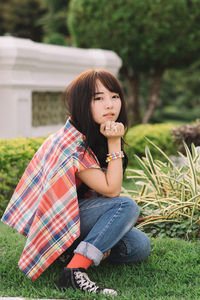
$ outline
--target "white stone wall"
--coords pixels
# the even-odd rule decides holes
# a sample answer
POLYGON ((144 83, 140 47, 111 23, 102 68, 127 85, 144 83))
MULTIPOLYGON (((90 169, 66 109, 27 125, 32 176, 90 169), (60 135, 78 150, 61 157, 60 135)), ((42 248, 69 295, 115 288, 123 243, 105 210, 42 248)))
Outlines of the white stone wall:
POLYGON ((20 136, 27 137, 34 137, 46 135, 58 129, 62 124, 54 126, 50 126, 32 127, 32 91, 63 91, 66 87, 77 75, 86 70, 92 68, 104 68, 116 75, 122 63, 120 58, 112 51, 97 49, 82 49, 78 48, 48 45, 34 42, 30 40, 11 37, 0 37, 0 138, 6 139, 20 136))

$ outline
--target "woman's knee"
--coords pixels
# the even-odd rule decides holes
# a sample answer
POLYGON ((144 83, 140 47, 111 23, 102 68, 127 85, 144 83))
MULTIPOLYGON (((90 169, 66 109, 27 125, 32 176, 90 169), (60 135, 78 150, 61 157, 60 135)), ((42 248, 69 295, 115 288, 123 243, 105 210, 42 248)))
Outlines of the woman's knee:
POLYGON ((136 242, 138 242, 137 245, 137 253, 138 261, 141 261, 145 259, 150 255, 151 251, 150 239, 149 238, 145 233, 141 232, 141 238, 136 242))
POLYGON ((108 260, 109 262, 118 263, 139 263, 146 259, 150 254, 151 250, 150 244, 150 240, 146 234, 135 228, 134 228, 126 234, 113 248, 111 252, 110 258, 108 260))
POLYGON ((128 197, 119 197, 120 199, 121 206, 122 206, 124 210, 124 214, 125 213, 127 218, 133 219, 133 221, 134 225, 139 215, 140 211, 138 206, 134 200, 128 197))

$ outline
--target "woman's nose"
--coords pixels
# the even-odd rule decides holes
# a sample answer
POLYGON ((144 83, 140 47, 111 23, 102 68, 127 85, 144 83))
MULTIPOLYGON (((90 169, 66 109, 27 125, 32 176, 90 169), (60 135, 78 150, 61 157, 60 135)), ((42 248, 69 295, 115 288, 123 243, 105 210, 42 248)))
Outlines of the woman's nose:
POLYGON ((113 106, 113 102, 111 96, 110 98, 109 96, 105 98, 105 104, 106 108, 111 108, 113 106))

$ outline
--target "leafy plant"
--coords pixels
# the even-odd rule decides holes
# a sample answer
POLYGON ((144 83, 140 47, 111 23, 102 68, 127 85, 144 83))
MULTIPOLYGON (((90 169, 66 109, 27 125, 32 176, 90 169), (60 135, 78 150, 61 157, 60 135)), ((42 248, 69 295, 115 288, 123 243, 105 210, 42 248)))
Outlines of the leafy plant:
POLYGON ((145 151, 145 156, 141 160, 136 154, 135 157, 140 168, 139 170, 129 169, 129 173, 128 178, 132 178, 138 188, 126 191, 140 204, 143 216, 139 221, 138 228, 143 227, 153 236, 163 233, 168 236, 189 238, 200 235, 200 150, 192 144, 192 154, 187 146, 184 142, 186 156, 180 153, 179 155, 183 160, 184 163, 179 167, 157 146, 154 143, 147 139, 149 143, 155 147, 164 157, 167 162, 163 162, 159 160, 154 160, 147 145, 145 151))

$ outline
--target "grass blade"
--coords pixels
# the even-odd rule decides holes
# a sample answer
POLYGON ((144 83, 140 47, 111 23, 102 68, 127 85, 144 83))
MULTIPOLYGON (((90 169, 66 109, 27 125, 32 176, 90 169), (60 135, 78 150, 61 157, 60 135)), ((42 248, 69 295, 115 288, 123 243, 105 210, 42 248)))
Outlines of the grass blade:
POLYGON ((172 161, 164 152, 165 151, 163 151, 155 144, 146 137, 144 138, 159 151, 169 162, 173 167, 173 169, 174 167, 176 171, 179 172, 178 168, 176 166, 172 161))
POLYGON ((197 181, 196 174, 194 166, 192 157, 189 149, 186 143, 184 141, 184 145, 186 152, 188 160, 191 173, 192 181, 193 192, 194 194, 192 195, 196 195, 198 193, 197 186, 197 181))
POLYGON ((147 178, 152 184, 158 193, 159 193, 159 191, 157 187, 157 184, 156 184, 154 179, 149 170, 143 161, 136 155, 134 155, 137 161, 137 162, 142 169, 147 178))

